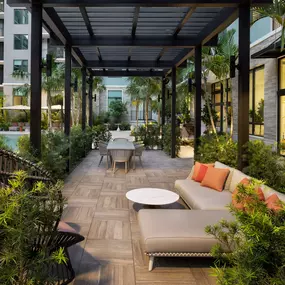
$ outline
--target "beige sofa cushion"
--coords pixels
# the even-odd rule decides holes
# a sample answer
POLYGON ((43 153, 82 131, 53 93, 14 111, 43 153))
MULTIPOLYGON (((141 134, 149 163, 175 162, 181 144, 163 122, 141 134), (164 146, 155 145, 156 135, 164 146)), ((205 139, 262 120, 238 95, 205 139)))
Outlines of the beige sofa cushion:
POLYGON ((193 166, 190 173, 187 178, 188 179, 190 179, 191 181, 194 171, 194 166, 193 166))
POLYGON ((230 172, 226 181, 224 188, 224 190, 229 191, 232 178, 233 172, 234 172, 234 168, 228 166, 224 164, 217 161, 215 163, 215 168, 229 169, 230 171, 230 172))
POLYGON ((232 196, 229 191, 225 191, 219 192, 212 189, 206 187, 202 187, 199 183, 195 182, 196 181, 185 179, 187 180, 177 180, 175 183, 175 188, 183 199, 188 205, 191 209, 200 210, 225 210, 227 205, 231 204, 232 196))
POLYGON ((227 210, 221 211, 206 211, 184 210, 176 210, 172 209, 168 210, 160 209, 155 210, 140 210, 138 214, 138 220, 146 253, 147 252, 164 252, 201 253, 209 253, 212 247, 217 244, 217 240, 212 236, 205 234, 205 228, 208 225, 213 225, 217 223, 222 219, 230 220, 234 219, 227 210))
POLYGON ((265 185, 262 185, 261 187, 264 194, 265 198, 266 199, 273 194, 277 194, 278 198, 283 202, 285 203, 285 194, 278 192, 275 190, 265 185))
POLYGON ((229 190, 230 192, 234 192, 235 189, 238 184, 245 178, 251 179, 251 177, 238 170, 234 169, 232 176, 230 185, 229 190))

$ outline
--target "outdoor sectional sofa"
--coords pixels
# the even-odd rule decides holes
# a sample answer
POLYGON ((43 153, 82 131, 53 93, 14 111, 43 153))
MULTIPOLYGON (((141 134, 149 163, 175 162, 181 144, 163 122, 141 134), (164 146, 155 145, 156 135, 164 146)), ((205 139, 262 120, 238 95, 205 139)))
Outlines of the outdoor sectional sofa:
MULTIPOLYGON (((191 179, 193 172, 193 168, 188 178, 184 180, 177 180, 175 183, 175 189, 191 210, 155 209, 144 209, 139 211, 138 215, 138 219, 146 255, 149 256, 149 271, 153 270, 154 260, 155 257, 211 257, 210 253, 212 246, 219 242, 215 238, 206 234, 204 229, 208 225, 212 225, 217 223, 222 219, 233 220, 234 218, 229 211, 228 206, 232 200, 232 193, 238 184, 242 179, 250 177, 239 171, 219 162, 215 162, 215 168, 228 168, 230 172, 224 186, 224 190, 220 192, 214 190, 203 186, 191 179)), ((262 186, 265 199, 275 192, 278 196, 285 203, 285 194, 282 194, 266 186, 262 186)))

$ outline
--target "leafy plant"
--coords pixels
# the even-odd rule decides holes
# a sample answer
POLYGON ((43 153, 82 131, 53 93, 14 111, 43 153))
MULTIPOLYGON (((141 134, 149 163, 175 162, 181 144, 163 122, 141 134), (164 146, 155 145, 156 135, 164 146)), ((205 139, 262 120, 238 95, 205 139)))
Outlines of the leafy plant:
POLYGON ((127 109, 126 104, 119 100, 114 100, 116 101, 112 101, 109 106, 109 111, 110 115, 113 119, 114 123, 120 123, 124 115, 127 114, 127 109))
POLYGON ((160 130, 160 126, 156 124, 148 124, 148 126, 144 125, 142 125, 136 128, 132 131, 131 135, 135 137, 135 141, 143 141, 144 144, 147 149, 153 149, 156 147, 160 147, 161 145, 160 130))
POLYGON ((122 122, 120 126, 120 129, 124 131, 125 130, 130 130, 130 126, 131 128, 130 123, 126 122, 122 122))
POLYGON ((247 156, 248 166, 242 171, 247 174, 256 178, 264 180, 266 184, 271 187, 280 192, 285 193, 285 158, 281 156, 275 151, 274 151, 270 145, 266 145, 263 141, 258 140, 254 141, 250 141, 247 145, 247 156))
POLYGON ((209 103, 210 108, 211 112, 211 116, 210 115, 208 106, 205 104, 202 110, 202 113, 201 117, 202 121, 206 126, 208 134, 210 132, 212 126, 211 121, 211 117, 212 115, 212 119, 215 125, 216 125, 217 121, 218 121, 218 117, 217 113, 212 104, 213 103, 209 103))
POLYGON ((60 217, 63 206, 63 201, 57 197, 62 185, 60 182, 53 186, 45 184, 41 182, 36 183, 31 190, 27 187, 25 182, 27 177, 25 172, 20 171, 16 173, 16 177, 10 181, 10 186, 0 191, 0 227, 1 231, 0 264, 0 283, 6 285, 54 284, 54 279, 50 274, 49 269, 57 264, 61 264, 66 263, 67 259, 62 249, 54 249, 54 244, 46 241, 51 241, 56 234, 56 230, 55 226, 60 217))
POLYGON ((5 149, 9 150, 11 148, 8 146, 8 142, 7 139, 4 135, 0 135, 0 149, 5 149))
POLYGON ((218 136, 218 140, 215 135, 207 134, 209 135, 202 136, 200 139, 198 150, 194 158, 203 163, 212 163, 216 161, 220 161, 220 162, 235 168, 237 167, 237 143, 230 138, 226 136, 222 135, 218 136))
POLYGON ((214 274, 217 278, 218 285, 266 285, 273 284, 278 285, 284 284, 285 276, 285 230, 284 226, 285 218, 285 208, 283 203, 282 210, 275 212, 267 208, 265 202, 259 200, 255 189, 262 183, 257 181, 253 181, 248 185, 238 185, 239 192, 237 196, 238 200, 246 203, 246 210, 238 210, 231 205, 230 210, 236 221, 230 221, 222 220, 219 224, 206 227, 206 232, 221 242, 212 249, 213 256, 217 258, 214 274), (223 248, 230 252, 224 253, 223 248))
POLYGON ((107 130, 107 128, 103 125, 97 125, 99 126, 95 126, 92 128, 93 138, 93 143, 95 144, 95 148, 99 147, 98 146, 99 141, 102 141, 107 142, 111 140, 112 136, 111 132, 107 130))
MULTIPOLYGON (((163 129, 163 149, 166 154, 171 155, 171 145, 172 139, 171 128, 171 124, 166 124, 163 129)), ((180 151, 181 143, 181 134, 180 127, 176 127, 176 133, 175 131, 176 136, 175 153, 178 158, 178 156, 180 151)))

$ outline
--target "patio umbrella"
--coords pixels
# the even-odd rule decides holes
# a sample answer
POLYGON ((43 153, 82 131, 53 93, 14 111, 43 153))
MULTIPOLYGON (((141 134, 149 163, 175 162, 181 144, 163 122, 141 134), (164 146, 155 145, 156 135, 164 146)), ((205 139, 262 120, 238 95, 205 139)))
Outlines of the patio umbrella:
MULTIPOLYGON (((51 108, 53 110, 59 110, 64 109, 64 106, 60 105, 52 105, 51 108)), ((48 108, 49 107, 45 106, 41 108, 44 110, 48 110, 48 108)))

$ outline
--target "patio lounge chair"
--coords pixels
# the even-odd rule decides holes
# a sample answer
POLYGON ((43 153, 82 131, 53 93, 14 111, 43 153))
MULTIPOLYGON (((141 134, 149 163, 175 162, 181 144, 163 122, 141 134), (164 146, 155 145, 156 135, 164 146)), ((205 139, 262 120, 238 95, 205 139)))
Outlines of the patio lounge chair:
POLYGON ((109 145, 105 142, 100 141, 98 144, 99 152, 101 157, 98 165, 99 167, 104 157, 105 156, 106 156, 107 164, 107 170, 108 168, 108 158, 109 154, 107 149, 107 145, 109 145))
POLYGON ((139 158, 141 166, 143 167, 141 158, 144 150, 145 148, 144 144, 138 144, 136 145, 135 145, 134 160, 137 156, 139 158))
MULTIPOLYGON (((75 277, 75 274, 69 257, 68 248, 73 245, 84 240, 84 237, 79 234, 67 224, 59 220, 55 222, 54 233, 50 236, 43 236, 40 233, 40 237, 37 241, 37 245, 33 248, 37 249, 41 247, 41 243, 48 242, 51 250, 50 254, 56 251, 60 248, 63 248, 68 261, 60 265, 56 264, 52 266, 50 274, 57 281, 53 284, 62 285, 71 283, 75 277)), ((8 180, 15 176, 14 171, 23 170, 28 173, 27 180, 27 187, 31 186, 35 183, 41 181, 45 183, 56 183, 49 172, 36 164, 20 157, 14 153, 6 150, 0 149, 0 191, 8 185, 8 180)), ((58 199, 62 200, 63 198, 60 190, 58 193, 58 199)), ((63 209, 55 209, 61 216, 63 209)))
POLYGON ((133 153, 133 150, 110 150, 113 162, 113 173, 115 173, 116 169, 116 163, 123 162, 121 163, 125 163, 125 173, 129 172, 128 171, 128 167, 130 162, 130 159, 133 153))

